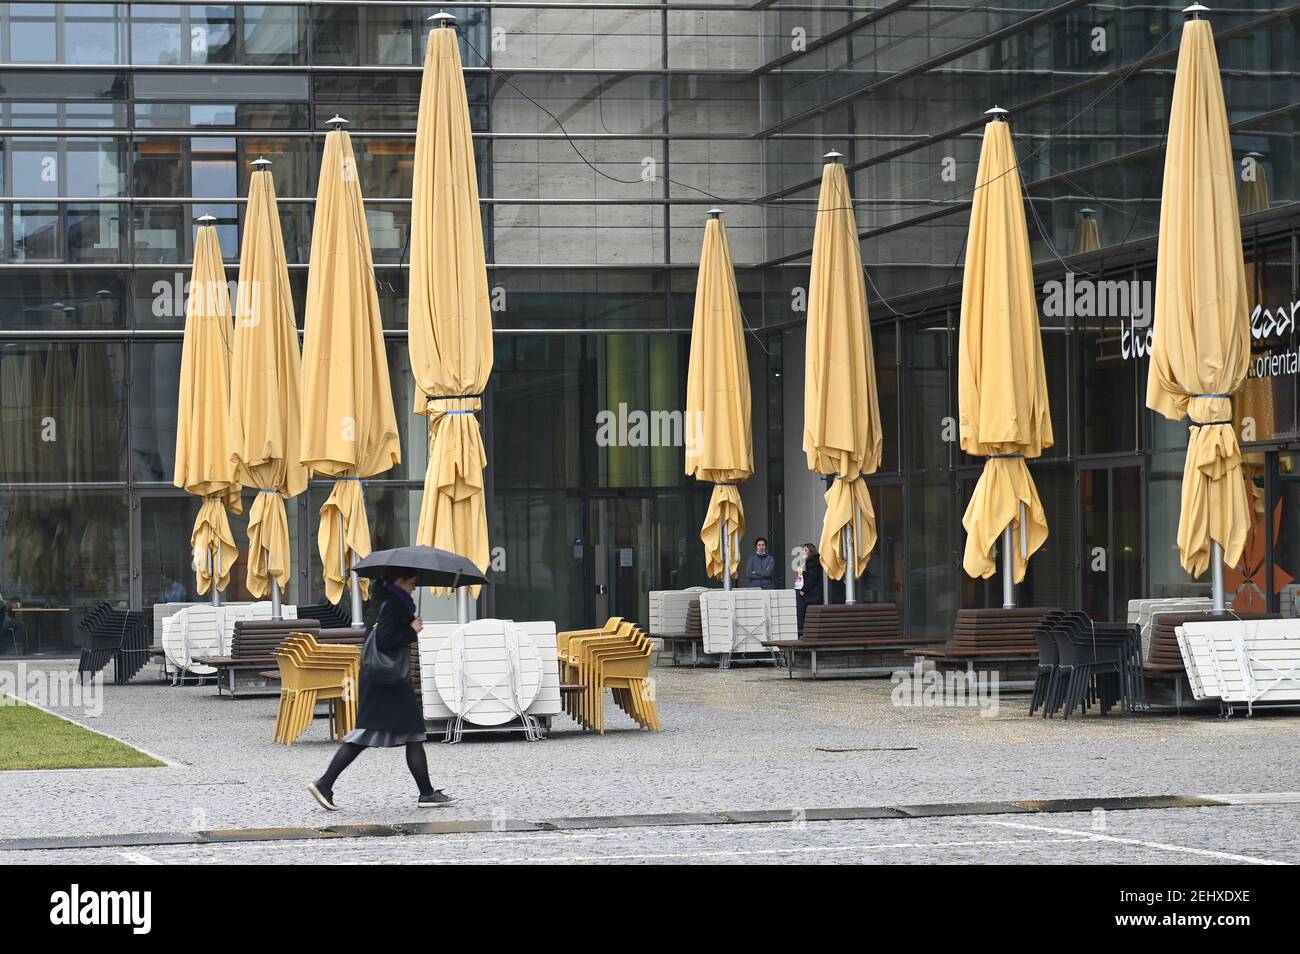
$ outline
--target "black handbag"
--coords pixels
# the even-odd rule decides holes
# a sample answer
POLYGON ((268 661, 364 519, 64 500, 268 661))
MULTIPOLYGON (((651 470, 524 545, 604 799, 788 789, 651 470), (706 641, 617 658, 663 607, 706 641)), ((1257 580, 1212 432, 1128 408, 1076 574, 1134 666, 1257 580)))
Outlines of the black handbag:
POLYGON ((410 654, 409 645, 405 645, 396 653, 385 652, 379 645, 377 634, 382 621, 382 611, 366 637, 363 645, 361 675, 362 680, 382 684, 400 684, 410 680, 410 654))

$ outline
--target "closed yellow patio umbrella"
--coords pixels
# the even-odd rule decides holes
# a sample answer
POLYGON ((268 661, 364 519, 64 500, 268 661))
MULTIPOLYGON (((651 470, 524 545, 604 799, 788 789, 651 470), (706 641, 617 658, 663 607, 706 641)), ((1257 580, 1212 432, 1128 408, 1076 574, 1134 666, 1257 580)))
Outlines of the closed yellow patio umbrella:
POLYGON ((1261 161, 1265 158, 1261 153, 1253 151, 1247 154, 1249 164, 1243 171, 1244 180, 1241 191, 1241 210, 1244 215, 1267 210, 1271 203, 1266 170, 1261 161))
POLYGON ((257 599, 272 591, 273 618, 280 618, 281 594, 290 581, 291 553, 285 501, 305 491, 308 470, 300 463, 301 397, 301 354, 276 197, 269 160, 256 159, 250 179, 241 253, 231 374, 232 396, 230 422, 237 474, 241 484, 260 490, 249 512, 248 530, 247 589, 257 599))
MULTIPOLYGON (((486 454, 477 417, 493 365, 493 336, 478 188, 465 84, 453 16, 441 13, 432 18, 442 23, 429 34, 421 88, 414 167, 409 304, 409 357, 417 388, 413 411, 429 418, 429 453, 416 542, 460 554, 486 572, 490 561, 484 480, 486 454)), ((467 620, 468 605, 461 603, 459 614, 467 620)))
MULTIPOLYGON (((1249 503, 1241 469, 1242 457, 1232 420, 1231 396, 1242 387, 1248 368, 1251 337, 1233 158, 1213 33, 1208 20, 1190 19, 1183 27, 1171 110, 1160 219, 1154 313, 1154 339, 1148 379, 1147 406, 1174 421, 1189 417, 1191 425, 1184 472, 1177 543, 1183 568, 1196 578, 1212 567, 1214 611, 1224 611, 1223 567, 1239 563, 1250 527, 1249 503)), ((1195 18, 1205 8, 1195 5, 1186 11, 1195 18)))
POLYGON ((361 479, 389 470, 400 461, 400 447, 368 233, 354 152, 342 118, 335 116, 324 146, 311 245, 303 353, 301 461, 315 475, 336 478, 335 486, 322 507, 319 541, 327 599, 337 604, 351 575, 353 626, 361 625, 361 584, 350 570, 351 564, 372 551, 361 479))
POLYGON ((1081 217, 1076 227, 1075 241, 1073 251, 1075 255, 1100 249, 1100 237, 1098 224, 1092 209, 1085 208, 1080 211, 1081 217))
POLYGON ((810 272, 805 370, 805 415, 803 445, 811 471, 836 478, 825 494, 827 510, 819 547, 825 572, 833 579, 845 578, 846 603, 856 603, 855 582, 865 571, 877 538, 875 513, 863 476, 874 472, 880 464, 883 444, 867 296, 855 214, 847 176, 839 154, 832 152, 826 158, 820 190, 810 272))
POLYGON ((967 536, 962 567, 971 578, 990 578, 997 568, 992 553, 1000 534, 1003 540, 1003 606, 1015 606, 1014 583, 1022 582, 1029 557, 1041 547, 1048 535, 1046 516, 1025 460, 1039 457, 1054 442, 1023 195, 1011 133, 1001 109, 994 106, 983 137, 967 241, 959 335, 959 423, 961 448, 968 454, 988 458, 962 520, 967 536))
POLYGON ((202 216, 197 234, 181 359, 174 484, 203 499, 191 537, 198 593, 203 594, 211 587, 214 606, 228 584, 237 549, 225 511, 240 513, 243 507, 232 457, 233 444, 229 430, 231 321, 229 293, 213 216, 202 216))
POLYGON ((728 590, 739 565, 739 544, 746 526, 738 483, 749 479, 753 473, 751 392, 741 310, 730 247, 720 210, 712 208, 706 226, 698 273, 687 380, 685 435, 685 474, 715 484, 700 535, 706 551, 706 571, 711 578, 721 578, 728 590))

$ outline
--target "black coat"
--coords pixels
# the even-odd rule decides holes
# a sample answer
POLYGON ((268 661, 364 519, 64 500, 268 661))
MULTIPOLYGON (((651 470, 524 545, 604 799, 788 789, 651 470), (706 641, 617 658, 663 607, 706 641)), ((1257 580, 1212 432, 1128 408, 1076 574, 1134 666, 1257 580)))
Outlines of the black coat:
POLYGON ((823 571, 818 554, 808 558, 803 571, 803 585, 798 594, 799 598, 809 603, 821 603, 823 599, 823 571))
MULTIPOLYGON (((371 683, 365 677, 364 669, 360 681, 357 728, 374 732, 405 733, 423 732, 425 727, 421 700, 412 686, 408 667, 407 679, 400 683, 371 683)), ((414 616, 399 598, 385 590, 374 616, 377 643, 386 654, 395 654, 416 641, 419 635, 409 626, 414 616)))

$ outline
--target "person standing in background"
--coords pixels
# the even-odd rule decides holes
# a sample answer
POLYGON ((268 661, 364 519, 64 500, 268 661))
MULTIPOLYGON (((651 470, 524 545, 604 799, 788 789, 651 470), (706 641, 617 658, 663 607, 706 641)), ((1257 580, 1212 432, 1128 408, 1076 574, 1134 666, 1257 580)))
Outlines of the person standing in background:
POLYGON ((748 559, 746 569, 746 585, 751 588, 768 589, 774 589, 775 559, 768 551, 768 540, 764 537, 758 537, 755 542, 755 553, 748 559))
POLYGON ((805 564, 803 569, 802 586, 796 593, 798 625, 801 636, 802 634, 808 605, 823 602, 823 571, 817 549, 813 543, 804 543, 805 564))

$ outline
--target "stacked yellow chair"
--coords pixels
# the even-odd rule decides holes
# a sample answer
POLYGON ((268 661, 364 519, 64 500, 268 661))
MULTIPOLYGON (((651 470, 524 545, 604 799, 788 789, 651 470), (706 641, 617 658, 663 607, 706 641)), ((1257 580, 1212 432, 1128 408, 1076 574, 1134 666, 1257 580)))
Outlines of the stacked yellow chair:
POLYGON ((291 746, 311 724, 318 701, 330 704, 330 736, 339 739, 355 728, 361 657, 361 646, 320 644, 310 633, 292 633, 273 654, 280 671, 282 686, 274 737, 276 742, 291 746))
POLYGON ((617 705, 643 727, 655 731, 662 730, 649 671, 653 651, 651 641, 633 622, 611 617, 602 629, 573 631, 558 634, 557 641, 562 681, 581 686, 581 690, 566 698, 566 712, 588 730, 603 734, 605 730, 605 691, 610 689, 617 705))

